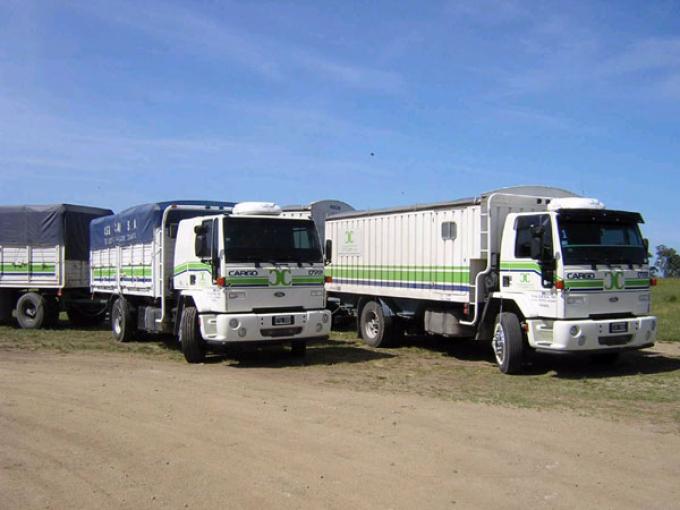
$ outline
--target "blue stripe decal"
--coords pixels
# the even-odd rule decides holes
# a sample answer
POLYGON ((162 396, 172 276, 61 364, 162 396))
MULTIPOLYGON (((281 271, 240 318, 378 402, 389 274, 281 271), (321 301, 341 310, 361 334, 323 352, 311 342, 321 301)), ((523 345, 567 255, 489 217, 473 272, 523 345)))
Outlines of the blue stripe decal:
POLYGON ((357 279, 345 279, 333 278, 332 283, 360 285, 382 287, 406 288, 430 290, 442 290, 466 292, 469 291, 469 286, 465 285, 425 283, 417 283, 394 281, 361 280, 357 279))

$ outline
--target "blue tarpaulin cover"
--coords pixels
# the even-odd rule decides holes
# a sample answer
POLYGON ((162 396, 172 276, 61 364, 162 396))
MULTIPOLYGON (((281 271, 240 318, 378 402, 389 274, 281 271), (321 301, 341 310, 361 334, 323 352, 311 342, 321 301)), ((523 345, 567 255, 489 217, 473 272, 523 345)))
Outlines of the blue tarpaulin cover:
POLYGON ((179 200, 146 204, 135 206, 115 214, 92 221, 90 225, 91 250, 96 250, 114 246, 123 246, 150 243, 153 239, 155 229, 161 226, 164 210, 173 205, 211 206, 211 209, 194 211, 181 209, 171 212, 169 218, 170 223, 191 217, 218 214, 222 211, 229 210, 234 206, 235 202, 179 200))
POLYGON ((113 214, 111 210, 92 207, 68 204, 54 204, 52 205, 30 205, 4 206, 0 207, 0 245, 19 247, 47 247, 61 245, 65 246, 65 259, 70 260, 89 260, 89 226, 92 219, 113 214))

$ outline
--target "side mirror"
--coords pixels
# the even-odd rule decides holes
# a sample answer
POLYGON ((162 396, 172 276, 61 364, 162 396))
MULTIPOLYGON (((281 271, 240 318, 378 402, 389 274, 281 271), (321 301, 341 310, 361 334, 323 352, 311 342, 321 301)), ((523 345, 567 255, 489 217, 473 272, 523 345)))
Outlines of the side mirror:
POLYGON ((324 258, 324 262, 327 264, 331 263, 332 259, 332 240, 329 239, 325 241, 324 258))
POLYGON ((541 260, 543 253, 543 241, 542 237, 532 237, 530 247, 530 257, 535 260, 541 260))
POLYGON ((175 239, 177 236, 178 229, 178 225, 177 223, 173 223, 168 226, 168 235, 171 239, 175 239))
POLYGON ((643 240, 643 244, 646 252, 648 253, 649 251, 649 239, 645 238, 643 240))

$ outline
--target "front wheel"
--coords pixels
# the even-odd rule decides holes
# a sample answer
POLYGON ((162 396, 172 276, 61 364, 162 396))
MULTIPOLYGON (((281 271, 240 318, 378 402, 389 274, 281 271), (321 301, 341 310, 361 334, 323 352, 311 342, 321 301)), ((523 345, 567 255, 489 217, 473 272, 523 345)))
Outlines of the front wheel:
POLYGON ((495 358, 501 372, 508 374, 517 374, 521 372, 524 349, 524 343, 523 336, 518 317, 512 313, 502 313, 497 316, 492 342, 495 358))
POLYGON ((365 343, 372 347, 385 347, 390 343, 392 332, 392 322, 390 317, 385 316, 381 304, 375 301, 369 301, 363 308, 361 314, 359 327, 361 336, 365 343))
POLYGON ((205 343, 202 337, 198 323, 198 316, 196 307, 192 306, 187 306, 183 309, 180 321, 179 334, 179 338, 182 352, 187 362, 192 363, 202 363, 205 359, 205 343))

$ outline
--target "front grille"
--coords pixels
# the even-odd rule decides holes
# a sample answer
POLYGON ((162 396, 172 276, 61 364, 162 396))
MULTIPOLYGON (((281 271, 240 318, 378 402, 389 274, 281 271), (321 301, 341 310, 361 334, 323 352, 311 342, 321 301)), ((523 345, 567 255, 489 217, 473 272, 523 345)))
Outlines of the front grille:
POLYGON ((282 314, 294 312, 304 312, 304 307, 299 306, 297 307, 267 307, 253 308, 252 312, 256 314, 268 314, 273 313, 282 314))
POLYGON ((598 340, 600 345, 612 346, 616 346, 625 345, 633 339, 633 335, 616 335, 612 336, 607 336, 599 337, 598 340))
POLYGON ((634 318, 634 314, 627 312, 623 313, 616 313, 594 314, 590 314, 589 317, 592 320, 604 320, 625 319, 634 318))
POLYGON ((273 337, 278 337, 293 336, 298 334, 302 332, 303 327, 289 327, 287 328, 269 328, 261 329, 260 332, 262 336, 273 337))

